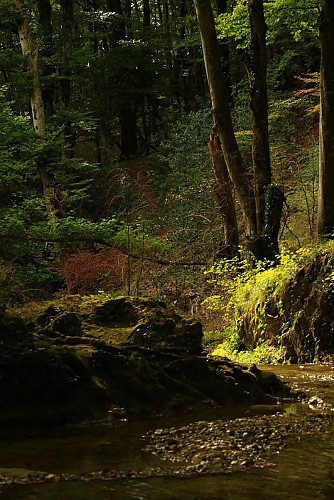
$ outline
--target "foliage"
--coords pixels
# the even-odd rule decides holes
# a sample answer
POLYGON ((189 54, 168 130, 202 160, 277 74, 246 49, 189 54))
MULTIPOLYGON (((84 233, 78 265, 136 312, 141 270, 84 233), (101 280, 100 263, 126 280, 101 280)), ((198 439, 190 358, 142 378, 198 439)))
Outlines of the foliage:
POLYGON ((241 260, 237 258, 222 260, 214 264, 206 274, 210 276, 210 280, 220 286, 222 290, 222 294, 209 297, 204 302, 210 309, 215 310, 221 309, 222 297, 227 295, 229 298, 224 313, 228 314, 233 310, 238 314, 240 309, 244 309, 249 305, 257 302, 261 296, 271 294, 278 294, 281 287, 285 285, 286 280, 298 269, 314 258, 314 254, 318 251, 318 247, 311 246, 304 247, 295 252, 292 252, 283 248, 279 257, 279 263, 263 261, 258 261, 254 264, 245 258, 241 260))
MULTIPOLYGON (((299 315, 300 310, 295 311, 290 303, 283 303, 282 297, 294 276, 304 276, 305 269, 311 270, 318 257, 327 254, 332 255, 334 251, 334 241, 301 248, 295 252, 284 250, 281 253, 278 264, 260 263, 254 267, 244 260, 239 264, 236 260, 220 262, 211 268, 210 273, 215 282, 221 286, 222 294, 207 298, 205 302, 210 309, 223 311, 222 313, 231 317, 233 312, 234 320, 229 329, 217 336, 218 340, 223 341, 213 350, 212 355, 229 356, 236 360, 248 362, 254 361, 258 356, 258 362, 262 361, 269 362, 270 358, 275 362, 286 359, 287 351, 283 338, 286 332, 286 328, 290 328, 298 319, 293 314, 299 315), (244 352, 245 348, 239 334, 246 317, 248 321, 251 316, 251 325, 246 326, 253 329, 248 342, 252 346, 250 353, 244 352), (282 337, 278 335, 273 338, 273 333, 267 331, 269 319, 278 324, 282 337), (275 303, 275 313, 271 308, 275 303), (229 300, 223 299, 227 295, 229 300)), ((331 287, 333 273, 328 272, 322 287, 331 287)), ((247 334, 246 330, 243 334, 243 339, 247 334)))
POLYGON ((258 344, 255 348, 247 350, 243 350, 239 348, 240 341, 233 331, 229 336, 229 332, 223 334, 224 340, 215 347, 210 353, 211 356, 226 357, 235 362, 241 363, 270 364, 279 364, 287 362, 286 359, 286 349, 281 346, 274 346, 268 341, 264 341, 258 344))
MULTIPOLYGON (((274 0, 273 2, 264 2, 266 24, 268 28, 267 35, 267 43, 272 44, 276 42, 284 35, 289 35, 297 42, 304 42, 317 35, 318 3, 316 0, 274 0)), ((237 43, 237 48, 244 49, 250 46, 250 29, 248 11, 248 3, 244 0, 237 0, 233 9, 231 12, 217 16, 217 30, 221 38, 234 38, 237 43)))
POLYGON ((183 260, 192 259, 198 255, 210 254, 218 244, 217 239, 221 236, 215 231, 220 230, 220 223, 218 217, 218 207, 214 196, 214 177, 207 149, 207 144, 211 127, 211 121, 208 108, 203 105, 198 110, 189 113, 169 111, 168 121, 175 122, 170 137, 161 144, 161 149, 157 158, 160 165, 159 171, 150 173, 152 180, 159 188, 161 199, 161 205, 164 211, 164 225, 172 229, 168 231, 164 238, 170 245, 178 248, 183 260))
POLYGON ((266 3, 266 19, 268 27, 268 42, 272 43, 285 33, 289 33, 295 41, 304 43, 310 39, 317 36, 318 29, 317 25, 319 13, 319 2, 316 0, 275 0, 274 2, 266 3))
MULTIPOLYGON (((203 279, 201 266, 162 266, 152 261, 161 259, 173 262, 213 262, 221 236, 221 221, 214 193, 214 178, 207 149, 211 125, 197 23, 191 2, 182 2, 176 9, 173 2, 150 2, 151 25, 144 27, 142 3, 121 2, 123 10, 117 13, 106 12, 106 2, 97 1, 94 5, 73 2, 73 19, 63 19, 65 2, 51 2, 50 41, 46 42, 45 29, 39 9, 44 2, 25 2, 32 35, 39 48, 39 68, 43 85, 43 96, 49 104, 47 108, 47 132, 43 140, 36 138, 31 123, 30 98, 33 81, 23 59, 17 33, 15 2, 0 0, 0 86, 0 278, 3 285, 3 302, 22 300, 44 291, 46 295, 63 287, 62 277, 54 269, 61 269, 72 290, 95 289, 109 286, 104 274, 110 271, 112 251, 129 255, 131 290, 145 290, 162 295, 193 313, 204 296, 212 293, 211 284, 203 279), (60 195, 61 220, 48 221, 39 169, 42 163, 60 195), (138 153, 131 160, 119 162, 121 143, 129 136, 131 131, 138 142, 138 153), (68 35, 72 43, 64 45, 68 35)), ((304 227, 314 227, 314 202, 316 195, 314 171, 317 160, 315 133, 316 128, 318 93, 281 93, 278 86, 286 70, 290 73, 312 63, 312 50, 318 50, 315 29, 317 13, 315 1, 277 0, 265 3, 271 59, 270 74, 270 121, 275 181, 284 186, 288 200, 283 236, 287 240, 303 244, 307 237, 304 227), (305 135, 314 137, 311 145, 305 135)), ((246 165, 251 161, 251 140, 246 79, 241 81, 240 51, 231 50, 230 59, 234 90, 234 125, 246 165)), ((238 0, 233 12, 217 20, 218 31, 246 50, 249 37, 247 3, 238 0)), ((317 83, 315 75, 308 90, 316 90, 317 83)), ((111 287, 118 283, 119 263, 111 287)), ((287 82, 295 86, 297 80, 287 82)))
POLYGON ((67 293, 78 293, 84 295, 102 290, 107 291, 112 291, 123 285, 124 287, 125 272, 127 257, 116 249, 104 249, 97 252, 87 252, 71 254, 56 269, 64 278, 67 293))

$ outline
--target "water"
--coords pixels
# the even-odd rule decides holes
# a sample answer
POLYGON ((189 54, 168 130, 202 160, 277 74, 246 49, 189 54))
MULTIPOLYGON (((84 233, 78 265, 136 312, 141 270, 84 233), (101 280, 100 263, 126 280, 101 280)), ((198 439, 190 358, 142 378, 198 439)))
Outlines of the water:
MULTIPOLYGON (((270 498, 313 499, 334 499, 334 433, 330 432, 315 438, 306 438, 275 455, 272 460, 276 466, 242 472, 186 478, 154 478, 120 479, 112 481, 76 481, 0 487, 0 499, 9 499, 68 500, 141 499, 145 500, 192 499, 266 499, 270 498)), ((107 421, 92 423, 26 437, 12 435, 0 442, 0 468, 18 468, 47 471, 54 474, 91 472, 104 469, 144 471, 150 467, 166 466, 165 462, 141 450, 145 443, 142 437, 147 431, 159 427, 177 426, 200 419, 231 418, 244 415, 253 416, 278 410, 262 406, 250 408, 228 408, 210 411, 205 414, 179 415, 171 419, 154 419, 135 423, 107 421)), ((304 367, 294 366, 262 367, 274 371, 285 380, 311 397, 316 397, 311 405, 297 403, 282 407, 282 411, 297 413, 317 411, 322 404, 327 408, 334 406, 334 365, 305 365, 304 367)), ((171 463, 170 468, 177 467, 171 463)))

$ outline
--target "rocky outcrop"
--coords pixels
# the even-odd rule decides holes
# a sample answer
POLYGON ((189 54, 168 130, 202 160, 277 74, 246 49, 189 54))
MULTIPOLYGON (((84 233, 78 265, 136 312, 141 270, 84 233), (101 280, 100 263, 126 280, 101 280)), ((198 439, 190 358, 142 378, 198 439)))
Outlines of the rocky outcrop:
POLYGON ((76 296, 71 302, 68 297, 64 304, 52 305, 48 307, 39 314, 31 325, 38 333, 54 337, 60 334, 68 336, 77 336, 86 335, 98 338, 111 345, 124 346, 136 345, 136 346, 195 354, 200 354, 202 350, 202 327, 199 322, 191 318, 183 317, 167 307, 165 303, 158 299, 130 297, 109 298, 100 300, 85 298, 80 302, 76 296))
POLYGON ((248 303, 246 307, 240 307, 238 314, 238 331, 241 344, 247 348, 252 348, 265 340, 269 340, 272 345, 282 346, 286 348, 286 359, 292 362, 311 362, 321 360, 334 355, 334 255, 333 250, 320 250, 304 265, 297 266, 294 272, 287 276, 282 281, 263 289, 253 302, 248 303))
POLYGON ((35 315, 24 319, 4 314, 0 317, 0 403, 1 410, 0 425, 44 424, 95 417, 107 412, 116 416, 145 414, 198 405, 219 405, 231 402, 238 403, 270 402, 273 396, 286 396, 290 391, 274 376, 257 370, 255 366, 251 368, 233 363, 226 359, 209 360, 195 353, 200 353, 201 328, 198 322, 180 316, 166 307, 160 300, 132 298, 104 299, 67 297, 65 301, 59 301, 40 309, 35 315))

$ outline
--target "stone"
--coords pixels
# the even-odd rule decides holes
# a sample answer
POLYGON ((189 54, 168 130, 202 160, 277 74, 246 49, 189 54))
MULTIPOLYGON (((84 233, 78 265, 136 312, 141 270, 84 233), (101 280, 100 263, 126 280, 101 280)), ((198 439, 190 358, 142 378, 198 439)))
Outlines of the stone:
POLYGON ((55 317, 51 323, 51 328, 55 331, 68 336, 78 336, 82 335, 82 325, 80 320, 76 313, 72 312, 65 312, 55 317))
POLYGON ((192 354, 201 354, 202 350, 202 339, 203 335, 201 323, 195 320, 183 318, 177 314, 167 311, 156 311, 146 319, 143 319, 133 330, 128 337, 128 342, 155 349, 173 349, 191 353, 192 354))

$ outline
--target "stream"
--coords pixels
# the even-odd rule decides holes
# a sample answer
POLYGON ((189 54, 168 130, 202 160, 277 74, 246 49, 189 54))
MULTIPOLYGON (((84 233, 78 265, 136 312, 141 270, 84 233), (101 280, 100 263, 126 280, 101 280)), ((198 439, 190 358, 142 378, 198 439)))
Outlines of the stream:
POLYGON ((182 413, 172 417, 164 417, 132 422, 112 419, 69 426, 61 429, 47 430, 40 429, 28 436, 25 432, 2 436, 0 444, 0 477, 18 477, 19 481, 0 483, 0 499, 11 499, 68 500, 147 499, 151 500, 178 499, 256 499, 280 498, 303 499, 334 499, 334 418, 323 432, 302 437, 271 453, 270 459, 261 466, 248 467, 217 473, 178 475, 180 464, 144 450, 148 442, 148 435, 157 429, 178 428, 196 422, 208 422, 227 421, 232 429, 233 423, 246 418, 255 423, 265 416, 278 415, 294 418, 313 415, 331 414, 334 403, 334 364, 315 364, 315 365, 259 366, 263 369, 273 371, 296 390, 302 391, 307 395, 308 403, 286 403, 273 406, 227 407, 198 412, 182 413), (47 473, 42 482, 29 483, 35 471, 43 471, 47 473), (160 470, 162 468, 170 474, 150 476, 149 470, 160 470), (100 479, 90 474, 104 470, 100 479), (113 477, 106 480, 109 470, 113 470, 113 477))

